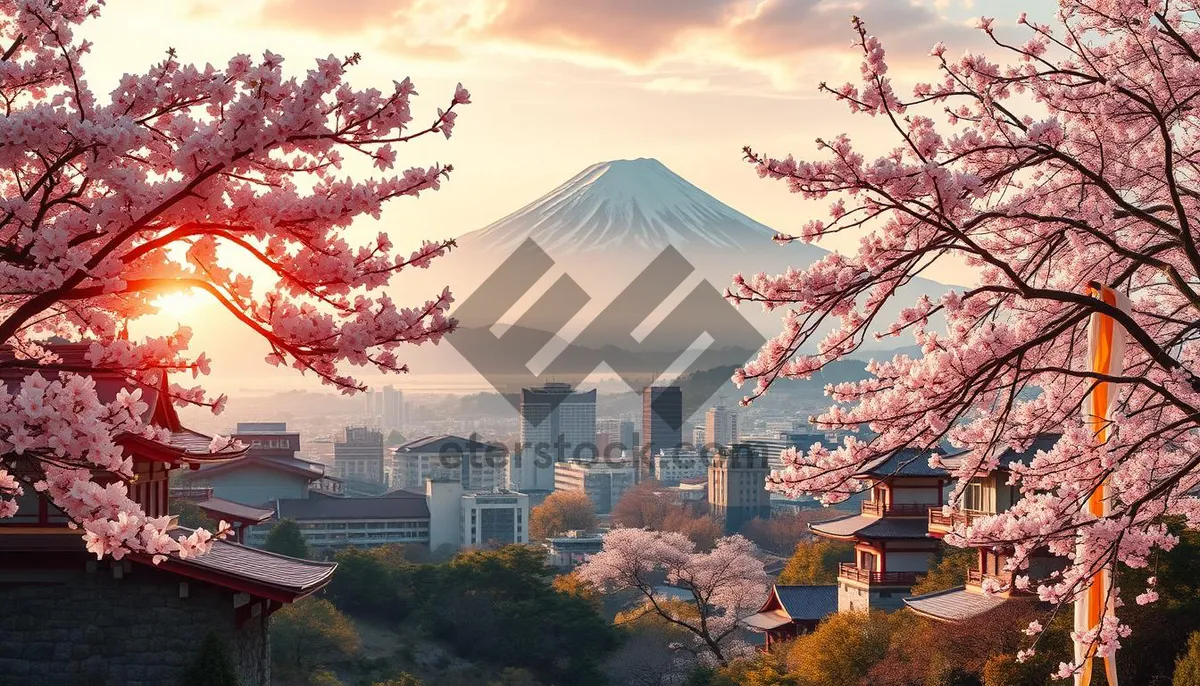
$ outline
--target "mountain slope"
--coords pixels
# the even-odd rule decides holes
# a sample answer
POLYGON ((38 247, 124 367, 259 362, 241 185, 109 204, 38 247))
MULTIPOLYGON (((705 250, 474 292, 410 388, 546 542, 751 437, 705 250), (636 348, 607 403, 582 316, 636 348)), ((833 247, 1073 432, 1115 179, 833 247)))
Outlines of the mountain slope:
POLYGON ((459 243, 510 252, 526 238, 532 238, 554 257, 563 252, 633 248, 660 249, 669 244, 718 249, 738 248, 750 243, 766 245, 775 232, 723 203, 685 180, 654 159, 641 158, 633 160, 618 160, 594 164, 544 196, 499 221, 462 237, 459 243))

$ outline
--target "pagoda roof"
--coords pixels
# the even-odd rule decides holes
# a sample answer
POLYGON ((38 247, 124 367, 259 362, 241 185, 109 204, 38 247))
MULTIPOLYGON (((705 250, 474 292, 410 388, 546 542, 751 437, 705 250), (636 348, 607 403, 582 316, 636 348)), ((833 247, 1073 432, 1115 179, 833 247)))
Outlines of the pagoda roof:
MULTIPOLYGON (((1061 437, 1061 434, 1052 434, 1048 433, 1039 435, 1032 440, 1028 448, 1019 451, 1009 447, 998 457, 996 470, 1005 472, 1009 471, 1015 462, 1026 462, 1033 457, 1040 451, 1052 449, 1061 437)), ((945 459, 944 462, 948 469, 953 469, 961 465, 962 461, 970 457, 970 450, 945 459)))
POLYGON ((994 609, 1005 603, 1008 599, 1000 596, 987 594, 980 591, 968 591, 964 585, 954 588, 904 599, 905 604, 916 613, 938 621, 957 622, 981 615, 994 609))
POLYGON ((886 517, 880 518, 855 514, 835 519, 810 523, 808 528, 813 532, 827 537, 850 540, 855 539, 925 539, 928 531, 928 523, 927 519, 886 517))
POLYGON ((244 524, 259 524, 268 520, 274 516, 274 510, 254 507, 216 497, 211 497, 195 502, 196 506, 208 513, 244 524))
POLYGON ((837 611, 838 606, 837 593, 839 588, 835 585, 780 585, 776 584, 757 614, 744 618, 741 622, 752 630, 767 631, 794 622, 816 622, 837 611))
MULTIPOLYGON (((195 557, 181 558, 176 554, 170 555, 157 566, 161 569, 254 595, 282 602, 293 602, 323 588, 331 579, 337 563, 306 560, 278 554, 225 540, 213 541, 208 553, 195 557)), ((192 534, 192 529, 177 527, 169 532, 172 537, 192 534)), ((138 555, 133 558, 145 563, 152 564, 146 556, 138 555)))
MULTIPOLYGON (((217 451, 211 449, 212 437, 186 428, 181 423, 168 391, 169 386, 166 371, 159 373, 155 383, 135 381, 118 370, 94 369, 86 356, 91 343, 64 343, 45 346, 59 358, 59 362, 42 366, 29 359, 28 366, 12 366, 0 367, 0 381, 10 393, 18 393, 23 380, 37 372, 47 379, 54 378, 60 372, 75 373, 90 377, 94 383, 98 400, 103 403, 112 403, 122 390, 137 389, 141 391, 141 400, 148 407, 140 418, 145 424, 165 429, 171 433, 165 440, 153 439, 130 433, 122 434, 115 439, 124 446, 138 446, 134 458, 195 466, 206 463, 227 461, 242 457, 247 449, 232 443, 217 451)), ((0 361, 14 362, 16 358, 11 348, 0 347, 0 361)))
POLYGON ((864 468, 852 476, 861 479, 867 478, 882 479, 897 477, 944 477, 948 474, 945 469, 930 467, 929 462, 931 451, 912 448, 904 448, 884 457, 879 458, 864 466, 864 468))

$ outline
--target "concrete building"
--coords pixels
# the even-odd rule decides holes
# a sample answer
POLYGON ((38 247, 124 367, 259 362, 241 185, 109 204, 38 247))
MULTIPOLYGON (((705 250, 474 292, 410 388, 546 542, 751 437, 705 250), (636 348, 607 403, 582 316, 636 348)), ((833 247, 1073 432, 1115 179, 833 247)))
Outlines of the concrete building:
POLYGON ((706 445, 707 441, 707 433, 705 425, 695 425, 692 430, 692 436, 691 441, 694 448, 699 449, 706 445))
POLYGON ((555 491, 583 492, 593 501, 597 514, 608 514, 620 499, 635 483, 635 471, 625 463, 581 462, 564 462, 555 466, 555 491))
POLYGON ((603 536, 599 534, 590 534, 580 531, 568 531, 563 536, 550 538, 543 544, 547 550, 547 564, 552 567, 563 569, 572 569, 585 561, 588 555, 599 553, 603 547, 603 536))
POLYGON ((430 548, 434 551, 529 542, 528 526, 530 513, 530 500, 528 495, 513 491, 502 490, 486 493, 465 493, 459 480, 431 480, 426 482, 426 491, 430 514, 430 548))
MULTIPOLYGON (((718 406, 709 409, 706 414, 705 431, 705 440, 707 444, 711 444, 720 448, 725 448, 733 445, 739 438, 738 434, 737 415, 726 407, 718 406)), ((703 442, 696 445, 704 445, 703 442)))
POLYGON ((569 384, 549 383, 542 387, 522 390, 520 409, 520 451, 515 451, 507 463, 507 481, 509 487, 522 492, 554 489, 555 475, 555 464, 568 460, 593 460, 598 457, 595 443, 596 435, 596 391, 574 392, 569 384))
POLYGON ((678 486, 683 480, 706 476, 711 460, 710 456, 694 450, 668 450, 651 458, 651 465, 658 481, 665 486, 678 486))
MULTIPOLYGON (((296 521, 306 542, 314 549, 335 549, 353 546, 363 548, 399 543, 412 544, 428 544, 430 540, 430 512, 424 494, 402 490, 391 492, 379 497, 333 497, 316 494, 304 499, 284 499, 275 503, 276 520, 291 519, 296 521)), ((251 531, 248 539, 252 544, 261 545, 265 540, 266 531, 256 529, 251 531)))
POLYGON ((722 522, 727 533, 735 533, 741 530, 742 526, 755 517, 766 518, 770 517, 770 500, 765 485, 769 473, 766 453, 736 442, 731 448, 728 455, 713 456, 708 472, 708 499, 711 513, 722 522))
POLYGON ((683 404, 681 387, 675 386, 649 386, 644 388, 642 394, 643 406, 640 449, 637 454, 639 458, 637 465, 639 480, 654 478, 653 466, 649 458, 663 450, 679 448, 682 444, 683 404))
POLYGON ((384 444, 382 432, 366 427, 347 427, 342 441, 335 443, 334 450, 334 464, 337 476, 348 482, 364 482, 368 484, 376 484, 382 487, 386 484, 384 473, 384 444))
POLYGON ((502 446, 494 446, 478 441, 474 435, 469 438, 446 435, 419 438, 397 447, 392 456, 392 477, 388 487, 421 490, 428 479, 458 479, 465 491, 491 491, 506 485, 505 462, 502 446))

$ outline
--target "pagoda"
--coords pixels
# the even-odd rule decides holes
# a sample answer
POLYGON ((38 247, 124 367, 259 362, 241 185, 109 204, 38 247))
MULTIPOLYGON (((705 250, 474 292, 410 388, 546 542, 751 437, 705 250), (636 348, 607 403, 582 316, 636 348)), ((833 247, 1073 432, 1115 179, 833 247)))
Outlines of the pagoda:
MULTIPOLYGON (((183 558, 175 553, 156 563, 146 554, 129 554, 120 559, 98 559, 86 550, 80 532, 47 497, 27 487, 14 517, 0 520, 0 602, 6 610, 0 621, 0 672, 19 683, 160 684, 178 683, 184 671, 195 661, 202 641, 213 633, 225 647, 241 684, 263 686, 270 684, 268 617, 281 607, 322 589, 330 580, 336 564, 291 558, 227 541, 215 541, 207 554, 183 558)), ((133 462, 133 477, 127 481, 129 496, 152 518, 170 513, 169 476, 174 472, 243 458, 246 448, 236 444, 214 451, 212 438, 183 427, 169 397, 165 372, 157 384, 138 384, 115 372, 90 372, 100 402, 112 402, 122 390, 140 388, 147 409, 142 421, 165 430, 159 440, 128 434, 116 438, 133 462)), ((12 393, 31 372, 29 368, 2 367, 0 379, 12 393)), ((53 345, 53 350, 68 366, 72 360, 82 363, 86 344, 53 345)), ((100 483, 120 477, 98 470, 93 477, 100 483)), ((20 473, 19 468, 13 474, 29 482, 41 477, 35 473, 20 473)), ((176 525, 170 533, 173 539, 193 531, 176 525)), ((224 503, 209 503, 215 515, 224 503)), ((245 519, 258 517, 260 513, 243 513, 245 519)))

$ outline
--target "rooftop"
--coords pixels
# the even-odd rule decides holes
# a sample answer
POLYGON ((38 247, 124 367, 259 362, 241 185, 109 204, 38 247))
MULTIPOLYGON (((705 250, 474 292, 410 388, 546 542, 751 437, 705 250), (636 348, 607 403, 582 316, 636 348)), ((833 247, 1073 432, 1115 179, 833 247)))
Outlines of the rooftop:
POLYGON ((815 533, 835 538, 847 539, 854 538, 887 539, 925 539, 928 529, 928 521, 924 519, 910 518, 877 518, 856 514, 845 517, 809 524, 809 529, 815 533))
POLYGON ((427 436, 410 441, 395 448, 395 453, 399 455, 410 453, 435 453, 441 455, 460 455, 466 453, 479 453, 497 449, 495 446, 468 438, 445 434, 437 436, 427 436))
POLYGON ((905 604, 916 613, 938 620, 951 622, 965 620, 985 613, 1003 604, 1008 599, 998 596, 966 590, 964 586, 904 599, 905 604))
POLYGON ((794 620, 819 620, 837 611, 837 585, 794 585, 790 586, 776 585, 773 590, 787 614, 794 620))
POLYGON ((944 477, 948 473, 943 469, 931 467, 929 461, 931 451, 912 448, 904 448, 886 457, 880 458, 865 466, 855 477, 862 478, 866 477, 885 478, 898 476, 909 477, 944 477))
POLYGON ((196 502, 196 506, 205 511, 245 523, 262 523, 274 516, 274 510, 253 507, 224 499, 214 497, 210 497, 196 502))
POLYGON ((282 499, 276 502, 279 519, 308 520, 387 519, 428 519, 430 515, 425 496, 421 494, 395 491, 383 497, 332 497, 320 496, 303 499, 282 499))
MULTIPOLYGON (((315 592, 328 583, 337 565, 331 562, 320 562, 289 557, 227 541, 214 541, 208 554, 183 559, 174 554, 160 564, 163 568, 206 580, 205 571, 250 583, 254 586, 247 591, 271 596, 272 589, 281 592, 284 597, 274 597, 288 602, 315 592), (261 587, 256 592, 253 587, 261 587)), ((179 535, 190 535, 194 530, 178 527, 170 532, 173 538, 179 535)))

